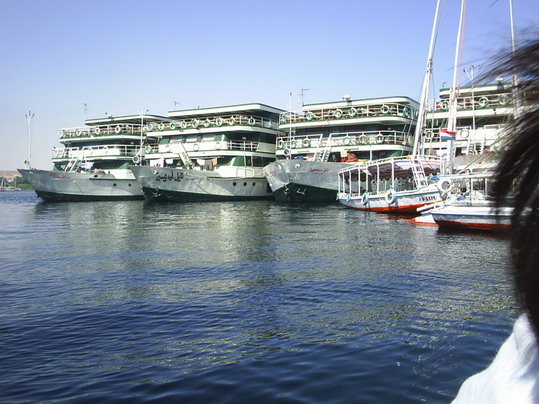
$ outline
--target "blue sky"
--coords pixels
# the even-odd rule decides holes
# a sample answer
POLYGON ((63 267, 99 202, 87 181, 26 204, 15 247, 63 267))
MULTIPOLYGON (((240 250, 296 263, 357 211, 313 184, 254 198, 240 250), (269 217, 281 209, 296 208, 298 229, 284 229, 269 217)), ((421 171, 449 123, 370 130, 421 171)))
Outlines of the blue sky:
MULTIPOLYGON (((153 114, 166 115, 169 110, 258 102, 285 109, 292 91, 294 107, 299 106, 299 90, 306 87, 305 103, 313 103, 338 100, 347 93, 354 99, 400 95, 418 98, 426 60, 436 0, 337 0, 331 1, 276 0, 271 1, 241 0, 85 0, 0 0, 0 169, 11 170, 21 167, 28 154, 28 135, 25 114, 32 110, 32 166, 38 168, 51 168, 50 149, 58 145, 59 128, 83 126, 85 119, 103 117, 106 112, 116 115, 136 114, 143 107, 153 114)), ((469 0, 463 66, 484 64, 499 49, 509 46, 509 0, 469 0)), ((434 62, 434 87, 451 82, 459 8, 459 0, 445 0, 434 62)), ((539 25, 539 0, 513 0, 517 32, 539 25)))

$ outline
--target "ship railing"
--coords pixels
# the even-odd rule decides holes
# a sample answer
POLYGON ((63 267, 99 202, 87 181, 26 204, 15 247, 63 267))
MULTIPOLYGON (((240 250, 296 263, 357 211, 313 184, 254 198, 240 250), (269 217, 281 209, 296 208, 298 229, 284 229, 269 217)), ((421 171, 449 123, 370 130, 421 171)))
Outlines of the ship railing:
POLYGON ((381 130, 379 131, 361 131, 351 132, 333 133, 329 136, 325 136, 321 134, 304 135, 282 136, 277 139, 277 150, 296 149, 305 149, 316 148, 320 149, 330 147, 356 147, 393 144, 394 145, 412 145, 412 136, 409 132, 390 130, 381 130))
POLYGON ((145 126, 145 130, 149 132, 180 131, 185 130, 211 128, 224 128, 232 126, 247 126, 278 130, 278 122, 267 118, 256 116, 234 114, 236 115, 230 115, 214 116, 191 118, 178 120, 174 120, 170 122, 155 122, 149 123, 145 126))
MULTIPOLYGON (((511 94, 506 92, 502 93, 482 94, 457 97, 457 110, 476 110, 492 108, 510 107, 513 103, 511 94)), ((448 111, 449 107, 449 99, 445 98, 440 98, 430 102, 430 108, 431 112, 438 111, 448 111)))
POLYGON ((131 145, 105 145, 101 146, 86 146, 82 147, 56 148, 52 148, 52 160, 65 160, 80 159, 82 160, 90 158, 116 157, 120 158, 125 157, 132 157, 138 154, 139 150, 139 147, 131 145))
MULTIPOLYGON (((464 142, 483 141, 493 141, 499 138, 500 134, 508 126, 504 124, 497 124, 495 125, 486 125, 482 127, 473 129, 471 126, 457 126, 456 131, 455 140, 464 142)), ((425 139, 427 142, 442 142, 439 128, 430 128, 425 131, 425 139)))
MULTIPOLYGON (((226 140, 220 141, 212 141, 190 142, 173 142, 166 144, 159 145, 157 152, 160 153, 178 153, 182 151, 182 148, 187 153, 195 153, 201 151, 220 151, 224 150, 235 151, 258 151, 259 149, 260 142, 248 141, 226 140)), ((150 152, 146 152, 148 155, 150 152)))
POLYGON ((363 105, 355 107, 353 106, 348 107, 332 108, 308 111, 303 114, 292 113, 288 112, 281 114, 279 121, 281 125, 285 125, 291 123, 317 121, 325 121, 345 119, 352 119, 374 117, 398 117, 410 119, 416 119, 418 111, 409 104, 405 103, 389 103, 380 103, 363 105))
POLYGON ((127 134, 140 136, 141 132, 141 124, 113 124, 111 125, 91 126, 82 127, 66 128, 60 129, 59 134, 60 139, 71 138, 93 138, 102 136, 121 135, 127 134))

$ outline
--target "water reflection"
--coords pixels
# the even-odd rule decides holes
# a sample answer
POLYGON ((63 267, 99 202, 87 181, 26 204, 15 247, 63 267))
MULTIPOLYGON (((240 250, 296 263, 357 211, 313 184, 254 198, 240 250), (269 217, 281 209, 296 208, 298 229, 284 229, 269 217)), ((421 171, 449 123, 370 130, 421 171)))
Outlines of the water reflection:
POLYGON ((516 313, 507 276, 508 263, 507 240, 470 234, 443 233, 432 227, 418 227, 403 219, 329 206, 287 206, 264 201, 248 203, 153 204, 142 201, 44 204, 31 200, 13 210, 12 215, 0 219, 3 231, 0 236, 9 248, 0 253, 4 266, 0 288, 9 309, 0 325, 12 324, 11 349, 20 349, 15 334, 30 328, 35 334, 31 342, 40 347, 44 356, 28 356, 28 370, 58 354, 58 349, 38 337, 54 329, 57 340, 68 348, 61 354, 63 366, 72 372, 75 385, 89 373, 106 393, 106 378, 125 386, 131 383, 113 372, 129 372, 141 383, 172 383, 189 380, 200 395, 204 384, 216 383, 223 365, 238 385, 260 386, 254 375, 268 377, 272 387, 300 377, 292 391, 302 399, 316 399, 304 388, 312 379, 317 386, 330 381, 339 386, 345 379, 352 399, 360 388, 362 396, 436 400, 453 394, 471 352, 487 359, 496 350, 516 313), (395 384, 395 392, 380 393, 381 385, 395 384), (255 367, 246 358, 263 360, 267 367, 255 367), (86 351, 75 350, 80 345, 88 347, 86 351), (197 374, 200 380, 185 379, 197 374))

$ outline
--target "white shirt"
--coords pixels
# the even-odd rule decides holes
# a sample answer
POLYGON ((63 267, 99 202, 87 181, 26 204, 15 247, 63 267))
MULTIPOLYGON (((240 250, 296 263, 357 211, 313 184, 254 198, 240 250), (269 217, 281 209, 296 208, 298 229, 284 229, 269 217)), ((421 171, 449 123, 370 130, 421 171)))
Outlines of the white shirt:
POLYGON ((513 332, 501 347, 490 366, 481 372, 472 376, 463 383, 453 404, 474 403, 516 403, 520 404, 533 403, 539 403, 539 353, 537 343, 527 315, 521 315, 514 324, 513 332))

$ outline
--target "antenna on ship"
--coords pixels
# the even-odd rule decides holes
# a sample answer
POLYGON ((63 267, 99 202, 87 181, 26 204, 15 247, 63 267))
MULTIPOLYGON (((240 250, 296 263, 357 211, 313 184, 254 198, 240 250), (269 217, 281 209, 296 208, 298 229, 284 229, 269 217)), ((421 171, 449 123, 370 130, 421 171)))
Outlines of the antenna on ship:
POLYGON ((301 106, 304 106, 304 93, 309 90, 308 88, 304 88, 302 87, 300 91, 301 91, 300 95, 301 99, 301 106))
POLYGON ((27 121, 28 141, 28 158, 25 162, 25 164, 26 168, 30 169, 31 167, 31 126, 32 120, 35 115, 30 110, 25 116, 27 121))

